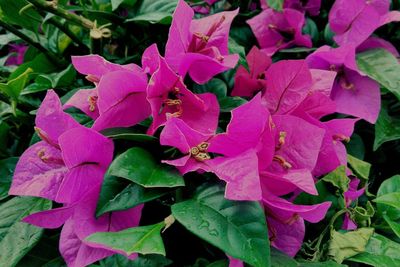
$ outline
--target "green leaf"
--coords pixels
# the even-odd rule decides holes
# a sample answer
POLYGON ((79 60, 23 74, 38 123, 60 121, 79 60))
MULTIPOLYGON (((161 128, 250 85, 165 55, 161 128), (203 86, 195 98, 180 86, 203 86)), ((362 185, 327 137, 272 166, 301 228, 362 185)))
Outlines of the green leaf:
POLYGON ((371 164, 367 162, 361 160, 357 158, 352 156, 353 155, 348 154, 348 162, 350 166, 350 167, 357 176, 358 177, 363 179, 368 180, 371 166, 371 164))
POLYGON ((322 178, 323 181, 328 182, 332 184, 341 190, 341 192, 346 192, 348 189, 350 181, 346 174, 346 166, 339 166, 333 171, 328 174, 322 178))
POLYGON ((248 68, 248 64, 246 58, 245 48, 237 43, 235 39, 231 37, 229 37, 228 47, 229 49, 229 53, 232 54, 238 54, 239 56, 239 64, 244 66, 247 70, 248 68))
POLYGON ((359 254, 348 259, 348 261, 362 263, 377 267, 389 267, 400 266, 400 253, 399 255, 400 248, 400 244, 389 239, 381 235, 375 233, 370 239, 363 253, 359 254))
POLYGON ((204 93, 208 93, 206 92, 212 93, 216 95, 218 99, 222 99, 226 97, 227 95, 227 85, 221 80, 217 78, 214 78, 208 82, 207 83, 202 85, 196 84, 193 87, 193 92, 199 94, 204 93))
POLYGON ((298 266, 299 267, 349 267, 346 265, 340 264, 333 261, 327 261, 323 262, 300 262, 298 266))
POLYGON ((393 207, 397 209, 400 209, 400 192, 393 192, 395 193, 390 193, 382 195, 373 200, 375 202, 388 205, 393 207))
POLYGON ((399 239, 400 237, 400 224, 390 219, 388 215, 384 214, 383 217, 384 219, 392 230, 394 234, 395 233, 399 239))
POLYGON ((271 266, 276 267, 297 267, 298 265, 298 263, 292 258, 288 256, 282 252, 273 247, 271 247, 271 266))
MULTIPOLYGON (((5 122, 0 120, 0 157, 7 157, 8 153, 8 145, 10 126, 5 122)), ((0 173, 2 173, 1 171, 0 173)))
POLYGON ((71 64, 64 70, 63 71, 50 74, 42 74, 36 77, 35 82, 42 85, 52 88, 65 87, 72 84, 74 81, 76 76, 76 72, 72 64, 71 64))
POLYGON ((160 0, 156 1, 152 0, 143 0, 138 2, 140 6, 136 8, 137 11, 134 17, 126 20, 126 22, 147 22, 153 24, 159 23, 162 24, 170 24, 172 20, 172 14, 177 6, 178 0, 160 0))
POLYGON ((42 18, 36 9, 32 7, 24 9, 21 13, 20 11, 30 3, 25 0, 12 0, 14 1, 6 0, 0 0, 0 8, 3 12, 2 13, 2 20, 11 24, 15 24, 20 26, 23 28, 36 32, 39 30, 40 25, 42 18))
POLYGON ((18 157, 12 157, 6 159, 0 160, 0 174, 1 172, 0 181, 0 201, 8 196, 8 192, 10 187, 15 167, 18 161, 18 157))
POLYGON ((85 239, 87 241, 93 244, 97 244, 107 248, 121 252, 129 256, 134 253, 149 254, 160 254, 165 256, 165 250, 164 246, 160 232, 165 226, 165 222, 162 222, 152 225, 135 227, 116 232, 98 232, 91 235, 85 239))
POLYGON ((373 148, 374 152, 384 143, 390 141, 400 139, 400 118, 391 116, 388 113, 387 107, 387 103, 383 102, 379 116, 377 121, 375 125, 375 138, 373 148))
POLYGON ((342 233, 335 231, 336 230, 331 231, 331 238, 329 243, 328 254, 330 256, 338 263, 342 263, 344 259, 351 257, 365 251, 366 246, 370 238, 374 232, 374 228, 360 228, 356 230, 342 233))
POLYGON ((244 104, 248 102, 244 99, 240 97, 225 97, 221 99, 219 99, 220 109, 221 112, 230 112, 231 110, 244 104))
POLYGON ((138 0, 111 0, 112 10, 113 11, 117 9, 121 4, 126 4, 130 6, 133 6, 136 2, 138 0))
POLYGON ((101 131, 103 135, 104 135, 110 138, 118 140, 118 139, 134 141, 141 142, 151 142, 158 141, 158 138, 155 137, 150 135, 135 132, 134 130, 127 128, 109 128, 111 129, 106 129, 101 131))
POLYGON ((233 257, 244 261, 256 267, 266 267, 271 266, 270 261, 269 242, 265 217, 263 209, 258 202, 242 201, 231 201, 224 198, 224 189, 219 186, 208 186, 198 192, 198 194, 192 199, 172 205, 172 214, 184 227, 194 234, 222 250, 233 257))
POLYGON ((12 42, 14 42, 20 40, 20 38, 12 33, 8 33, 4 34, 1 34, 0 37, 0 45, 6 45, 12 42))
MULTIPOLYGON (((388 194, 396 192, 400 192, 400 175, 396 175, 384 181, 383 181, 379 188, 377 193, 377 197, 380 197, 385 195, 388 194)), ((400 210, 385 204, 382 204, 378 202, 377 204, 377 208, 379 213, 382 214, 386 213, 392 220, 396 220, 400 219, 400 210)))
POLYGON ((317 43, 319 39, 319 32, 316 24, 312 19, 308 18, 306 18, 306 22, 305 25, 302 30, 303 34, 307 34, 311 36, 312 40, 313 43, 317 43))
POLYGON ((109 174, 115 176, 124 178, 143 186, 144 187, 168 187, 185 186, 184 181, 182 176, 174 169, 164 164, 158 164, 151 154, 142 148, 135 147, 126 151, 120 155, 114 160, 109 168, 109 174))
POLYGON ((126 183, 121 182, 120 178, 116 177, 106 174, 105 176, 100 195, 97 205, 96 216, 98 217, 105 213, 113 211, 124 210, 131 208, 135 206, 158 198, 164 195, 169 192, 164 189, 146 189, 143 187, 134 183, 132 183, 126 186, 126 183))
POLYGON ((51 208, 51 201, 44 199, 28 197, 15 197, 6 202, 2 203, 0 206, 0 266, 15 266, 18 262, 39 240, 43 232, 43 229, 19 221, 23 218, 30 214, 44 210, 47 210, 51 208))
POLYGON ((284 0, 264 0, 262 1, 267 1, 268 6, 275 10, 280 11, 284 10, 283 9, 283 6, 284 0))
POLYGON ((124 256, 119 254, 116 254, 101 261, 100 262, 100 266, 103 267, 111 267, 109 266, 116 267, 164 267, 169 265, 173 262, 172 261, 165 257, 161 255, 155 254, 143 255, 139 255, 139 257, 134 260, 130 260, 124 256))
POLYGON ((361 71, 368 75, 371 78, 375 80, 391 92, 400 100, 400 65, 396 57, 392 55, 389 51, 379 48, 380 49, 375 49, 364 52, 357 55, 357 64, 361 71))
POLYGON ((0 91, 1 91, 5 94, 12 99, 16 101, 19 97, 21 92, 24 88, 29 79, 29 75, 33 70, 29 68, 17 77, 8 81, 7 83, 0 83, 0 91))

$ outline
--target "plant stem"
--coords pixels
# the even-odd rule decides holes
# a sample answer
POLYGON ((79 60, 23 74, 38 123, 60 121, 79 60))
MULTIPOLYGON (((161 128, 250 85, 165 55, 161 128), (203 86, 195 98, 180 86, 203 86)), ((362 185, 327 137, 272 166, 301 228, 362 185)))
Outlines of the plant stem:
POLYGON ((50 23, 66 34, 72 41, 76 43, 80 46, 82 47, 86 47, 86 46, 66 25, 60 22, 56 19, 54 17, 50 19, 49 18, 49 23, 50 23))
POLYGON ((62 17, 71 22, 84 27, 90 30, 94 29, 95 23, 90 20, 83 17, 70 12, 58 6, 57 6, 56 2, 52 1, 40 0, 27 0, 39 9, 47 11, 56 15, 62 17))
POLYGON ((35 41, 28 36, 23 33, 13 26, 6 23, 0 20, 0 26, 19 37, 27 43, 34 47, 47 56, 51 61, 57 65, 62 64, 62 65, 66 64, 66 62, 57 56, 57 55, 43 47, 41 44, 35 41))

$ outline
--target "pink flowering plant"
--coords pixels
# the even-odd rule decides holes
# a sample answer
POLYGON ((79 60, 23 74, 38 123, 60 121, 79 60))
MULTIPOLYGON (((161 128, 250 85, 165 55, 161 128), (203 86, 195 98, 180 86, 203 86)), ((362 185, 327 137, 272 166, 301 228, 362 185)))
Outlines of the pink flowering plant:
POLYGON ((153 266, 233 267, 318 266, 400 266, 400 165, 400 69, 398 47, 400 43, 400 2, 385 0, 248 0, 244 1, 156 0, 78 0, 0 0, 0 141, 0 266, 58 267, 153 266))

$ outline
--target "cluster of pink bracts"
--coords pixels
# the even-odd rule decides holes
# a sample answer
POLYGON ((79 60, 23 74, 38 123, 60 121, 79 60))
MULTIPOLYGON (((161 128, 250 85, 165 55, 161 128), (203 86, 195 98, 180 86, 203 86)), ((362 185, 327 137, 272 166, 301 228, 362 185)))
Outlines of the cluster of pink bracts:
MULTIPOLYGON (((389 1, 337 0, 329 15, 331 29, 336 33, 335 40, 340 45, 337 49, 325 46, 318 49, 304 60, 283 60, 273 64, 270 56, 278 50, 295 45, 311 47, 311 38, 301 33, 304 22, 304 11, 314 15, 318 14, 320 1, 310 1, 304 6, 298 1, 285 1, 283 13, 268 8, 248 22, 257 38, 261 49, 253 47, 247 56, 248 69, 240 65, 237 71, 232 95, 246 97, 250 101, 232 111, 231 120, 224 133, 216 133, 220 111, 216 96, 211 93, 195 94, 184 85, 183 78, 188 74, 195 83, 204 84, 218 74, 236 67, 239 55, 229 53, 228 40, 230 25, 239 10, 218 13, 201 19, 194 20, 192 7, 180 0, 174 14, 163 58, 154 43, 142 55, 142 66, 113 64, 96 55, 73 57, 72 62, 76 69, 95 85, 95 89, 81 89, 63 106, 54 91, 49 91, 36 115, 36 131, 42 140, 27 149, 21 157, 16 168, 10 194, 42 197, 61 203, 62 207, 30 215, 23 221, 45 228, 63 227, 60 240, 60 251, 69 266, 85 266, 116 252, 98 247, 84 239, 95 232, 116 231, 139 225, 142 205, 126 210, 104 215, 95 220, 96 205, 104 175, 113 157, 113 142, 99 133, 102 129, 134 126, 150 116, 154 119, 148 130, 150 135, 160 132, 160 144, 177 148, 184 155, 177 159, 164 159, 165 163, 175 166, 183 174, 193 171, 212 172, 226 183, 226 199, 261 201, 265 208, 271 244, 293 257, 301 247, 305 231, 304 220, 314 223, 323 219, 331 203, 327 202, 309 206, 294 204, 281 196, 303 192, 316 195, 315 181, 317 177, 347 163, 346 149, 342 142, 350 139, 356 121, 360 118, 375 123, 380 107, 379 85, 356 68, 355 53, 382 46, 398 56, 396 49, 386 41, 370 36, 375 29, 384 24, 397 19, 397 13, 389 12, 389 1), (71 107, 77 108, 95 120, 91 129, 82 126, 63 110, 71 107), (319 119, 336 111, 356 117, 324 121, 319 119)), ((345 198, 347 202, 357 199, 364 191, 357 190, 358 181, 354 178, 345 198)), ((344 227, 353 229, 357 226, 347 217, 344 227)))

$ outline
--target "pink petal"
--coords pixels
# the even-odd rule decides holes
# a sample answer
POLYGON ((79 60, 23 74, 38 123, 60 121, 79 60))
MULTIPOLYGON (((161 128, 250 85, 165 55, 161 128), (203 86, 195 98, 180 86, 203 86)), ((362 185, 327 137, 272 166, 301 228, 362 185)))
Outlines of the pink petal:
POLYGON ((46 198, 54 200, 55 198, 61 183, 65 175, 68 170, 65 166, 59 149, 54 147, 43 141, 41 141, 31 146, 23 153, 18 162, 15 169, 11 187, 9 193, 11 195, 17 195, 34 196, 46 198))
POLYGON ((43 211, 32 214, 24 218, 22 221, 42 228, 46 228, 53 229, 61 227, 72 215, 74 210, 75 205, 70 205, 72 206, 65 206, 63 207, 50 210, 43 211))
POLYGON ((66 109, 73 107, 80 109, 83 112, 90 117, 95 120, 99 115, 99 111, 97 105, 97 89, 80 89, 64 104, 63 108, 66 109), (95 101, 92 105, 91 101, 95 101))

